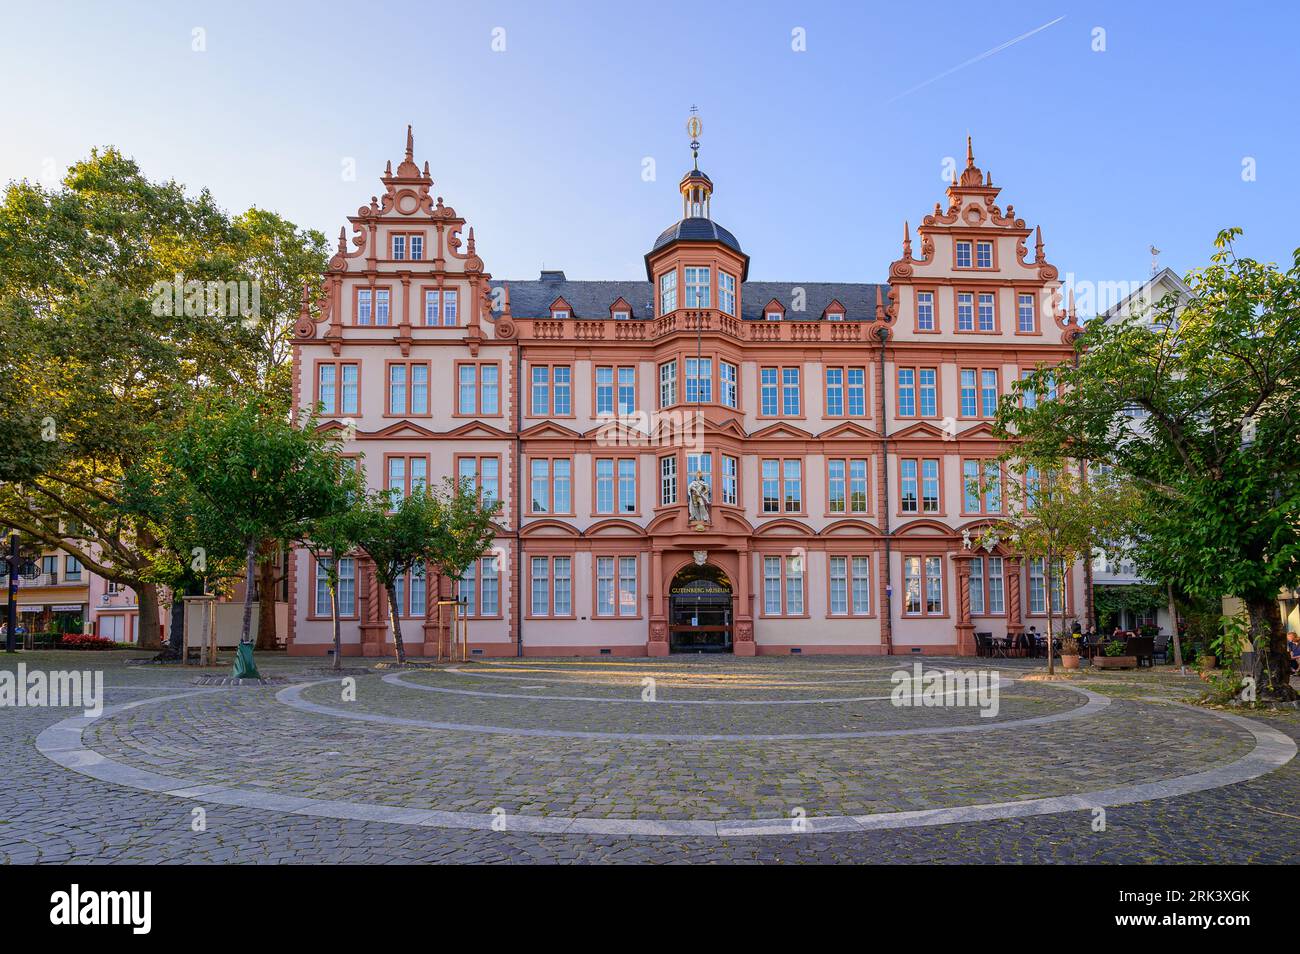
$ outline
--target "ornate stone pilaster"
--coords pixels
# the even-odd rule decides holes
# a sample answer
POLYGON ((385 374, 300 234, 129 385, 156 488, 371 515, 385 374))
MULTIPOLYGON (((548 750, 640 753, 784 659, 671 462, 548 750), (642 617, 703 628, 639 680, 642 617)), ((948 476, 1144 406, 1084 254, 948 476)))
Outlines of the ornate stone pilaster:
POLYGON ((971 616, 970 569, 970 554, 956 554, 953 558, 957 571, 959 588, 957 621, 956 626, 958 655, 976 655, 973 624, 971 616))
POLYGON ((1005 562, 1005 575, 1007 626, 1008 633, 1012 635, 1019 635, 1024 629, 1021 614, 1021 557, 1006 557, 1005 562))
POLYGON ((361 644, 361 655, 366 656, 381 656, 385 655, 386 613, 386 595, 379 585, 372 561, 363 558, 357 562, 357 571, 359 576, 358 595, 358 610, 361 644))

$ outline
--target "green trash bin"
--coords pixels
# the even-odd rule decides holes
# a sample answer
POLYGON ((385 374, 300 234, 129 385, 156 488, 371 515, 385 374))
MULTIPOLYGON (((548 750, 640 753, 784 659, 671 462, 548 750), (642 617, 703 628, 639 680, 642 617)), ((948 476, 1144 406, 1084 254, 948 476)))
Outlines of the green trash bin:
POLYGON ((260 675, 257 669, 254 659, 254 643, 241 641, 238 645, 232 674, 232 678, 243 679, 260 679, 260 675))

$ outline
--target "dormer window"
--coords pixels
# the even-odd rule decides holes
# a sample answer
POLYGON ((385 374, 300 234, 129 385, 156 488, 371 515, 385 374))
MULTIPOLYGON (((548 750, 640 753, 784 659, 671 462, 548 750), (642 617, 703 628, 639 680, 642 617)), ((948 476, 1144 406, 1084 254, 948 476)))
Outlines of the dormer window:
POLYGON ((832 301, 823 312, 823 316, 826 320, 841 321, 845 320, 845 311, 842 305, 837 301, 832 301))
POLYGON ((407 237, 404 235, 392 235, 391 240, 392 260, 404 260, 406 257, 406 243, 407 237))
POLYGON ((782 320, 783 316, 782 312, 778 311, 769 311, 765 313, 765 320, 770 321, 778 321, 782 320))
POLYGON ((570 316, 570 312, 565 309, 557 309, 552 310, 552 318, 556 320, 567 320, 570 316))
POLYGON ((630 313, 625 310, 617 310, 613 312, 613 319, 617 321, 625 321, 630 319, 630 313))

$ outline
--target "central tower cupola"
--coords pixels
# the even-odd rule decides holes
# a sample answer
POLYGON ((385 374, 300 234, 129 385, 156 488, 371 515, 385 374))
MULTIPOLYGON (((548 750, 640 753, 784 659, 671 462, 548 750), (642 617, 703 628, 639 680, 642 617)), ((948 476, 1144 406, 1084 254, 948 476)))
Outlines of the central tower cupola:
MULTIPOLYGON (((694 108, 687 124, 694 165, 680 180, 679 189, 682 199, 682 218, 659 235, 646 258, 647 277, 652 281, 660 280, 665 269, 671 264, 675 268, 686 263, 692 268, 691 279, 706 275, 710 280, 726 283, 717 296, 708 296, 731 307, 738 316, 736 302, 739 289, 733 286, 746 280, 749 260, 733 233, 711 220, 712 179, 700 169, 698 160, 702 123, 694 108), (707 251, 708 245, 714 247, 713 255, 707 251), (721 278, 714 278, 720 268, 721 278)), ((662 294, 657 313, 665 313, 664 302, 673 302, 673 296, 662 294)))

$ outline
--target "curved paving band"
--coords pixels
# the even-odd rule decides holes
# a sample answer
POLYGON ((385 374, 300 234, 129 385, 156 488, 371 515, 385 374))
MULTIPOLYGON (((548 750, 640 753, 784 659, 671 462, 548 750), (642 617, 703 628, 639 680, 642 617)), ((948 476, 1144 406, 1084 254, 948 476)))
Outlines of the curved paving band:
MULTIPOLYGON (((1296 744, 1282 733, 1247 718, 1211 710, 1196 710, 1246 729, 1255 739, 1252 750, 1234 762, 1192 774, 1153 782, 1118 786, 1088 793, 912 811, 799 818, 716 820, 672 819, 655 820, 544 816, 443 811, 311 798, 192 781, 139 769, 109 758, 85 746, 82 732, 95 722, 144 705, 191 697, 196 689, 105 708, 100 717, 73 716, 42 730, 34 743, 41 754, 69 770, 113 784, 220 805, 248 807, 304 815, 433 827, 505 830, 518 832, 648 836, 705 836, 728 837, 905 828, 1069 812, 1172 797, 1248 781, 1283 766, 1296 755, 1296 744)), ((611 737, 620 739, 759 740, 801 738, 833 738, 991 731, 1015 725, 1079 718, 1101 710, 1110 700, 1075 686, 1064 687, 1087 696, 1086 705, 1047 716, 992 724, 797 736, 672 736, 619 733, 580 733, 429 722, 335 709, 299 699, 299 694, 315 682, 281 690, 276 698, 296 708, 324 715, 444 730, 591 738, 611 737)), ((394 679, 401 686, 420 688, 394 679)), ((215 689, 198 692, 239 691, 215 689)))

